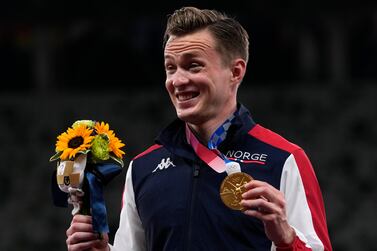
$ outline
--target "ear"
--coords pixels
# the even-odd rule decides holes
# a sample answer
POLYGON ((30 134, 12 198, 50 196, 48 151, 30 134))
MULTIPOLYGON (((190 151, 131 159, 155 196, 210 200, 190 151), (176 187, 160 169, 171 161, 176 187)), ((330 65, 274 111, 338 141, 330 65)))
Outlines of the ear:
POLYGON ((245 60, 241 59, 242 58, 238 58, 234 60, 231 66, 231 82, 237 84, 239 84, 243 79, 245 75, 246 71, 246 64, 245 60))

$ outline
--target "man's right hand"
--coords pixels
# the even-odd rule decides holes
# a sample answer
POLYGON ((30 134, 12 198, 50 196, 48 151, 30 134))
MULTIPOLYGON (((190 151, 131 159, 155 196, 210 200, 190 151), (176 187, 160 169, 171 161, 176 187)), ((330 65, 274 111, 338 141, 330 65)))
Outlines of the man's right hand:
POLYGON ((108 235, 104 233, 101 240, 99 234, 93 232, 92 217, 90 216, 77 214, 73 218, 71 224, 69 228, 66 232, 67 238, 66 242, 68 251, 82 251, 86 250, 97 251, 109 251, 108 242, 108 235))

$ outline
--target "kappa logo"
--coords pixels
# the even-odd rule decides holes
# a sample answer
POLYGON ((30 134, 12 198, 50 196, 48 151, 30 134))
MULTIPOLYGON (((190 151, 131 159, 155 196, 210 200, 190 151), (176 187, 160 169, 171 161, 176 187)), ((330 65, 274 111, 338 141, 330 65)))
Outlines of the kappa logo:
POLYGON ((169 168, 170 166, 175 167, 174 163, 169 159, 171 158, 163 158, 160 163, 161 164, 158 164, 156 168, 151 172, 153 173, 157 171, 157 170, 161 170, 169 168))

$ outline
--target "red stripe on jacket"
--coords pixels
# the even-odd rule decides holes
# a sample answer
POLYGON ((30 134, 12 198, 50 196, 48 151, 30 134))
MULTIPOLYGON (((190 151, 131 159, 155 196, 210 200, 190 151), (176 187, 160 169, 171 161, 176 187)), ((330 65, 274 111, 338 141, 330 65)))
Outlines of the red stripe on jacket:
MULTIPOLYGON (((257 124, 249 132, 249 134, 257 139, 270 145, 293 154, 297 164, 304 187, 307 201, 311 212, 314 228, 317 234, 324 246, 324 251, 331 251, 332 249, 328 233, 324 206, 322 194, 313 168, 310 161, 304 151, 298 146, 288 141, 281 136, 257 124)), ((306 248, 305 249, 305 244, 301 245, 295 240, 295 246, 290 249, 279 249, 282 250, 311 250, 306 248)))
MULTIPOLYGON (((162 147, 162 145, 155 144, 151 146, 148 149, 134 157, 132 160, 134 160, 151 152, 157 149, 162 147)), ((125 189, 124 187, 122 194, 122 199, 121 204, 122 202, 121 206, 123 209, 124 201, 124 197, 125 189)))
POLYGON ((143 152, 139 154, 131 160, 134 160, 147 154, 157 149, 162 147, 162 145, 155 144, 151 146, 148 149, 143 152))

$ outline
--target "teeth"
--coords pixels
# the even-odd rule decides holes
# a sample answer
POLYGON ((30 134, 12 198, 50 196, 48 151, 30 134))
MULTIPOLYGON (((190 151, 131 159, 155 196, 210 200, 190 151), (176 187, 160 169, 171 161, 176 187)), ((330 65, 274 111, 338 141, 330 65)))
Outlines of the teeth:
POLYGON ((191 94, 180 94, 182 95, 178 95, 178 100, 181 101, 189 100, 189 99, 193 98, 193 95, 191 94))

